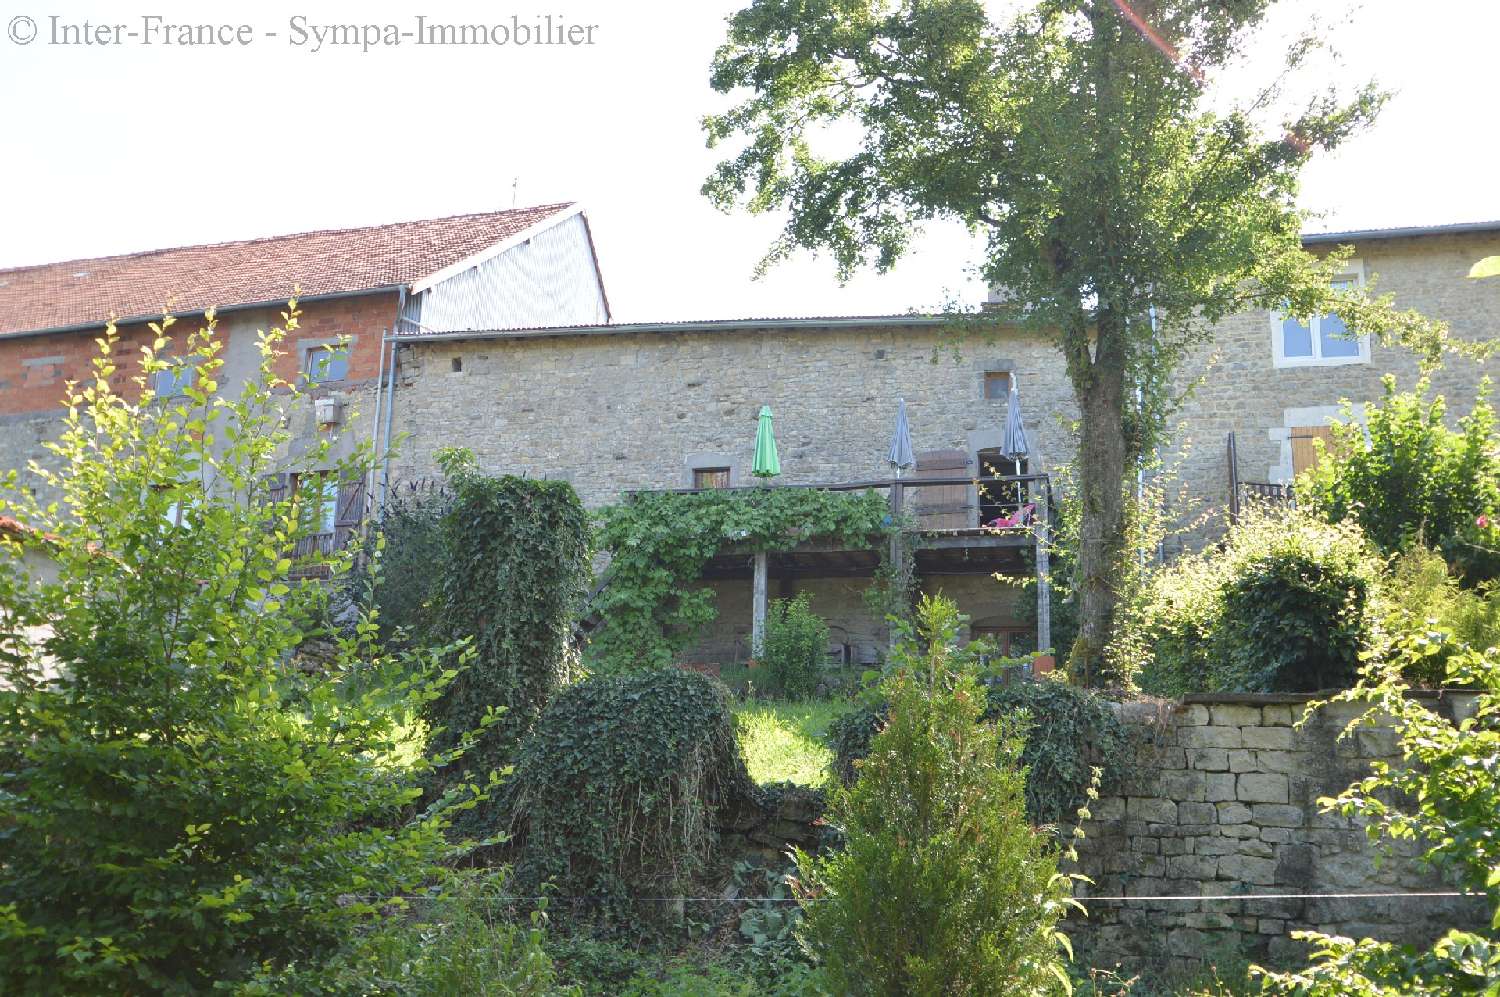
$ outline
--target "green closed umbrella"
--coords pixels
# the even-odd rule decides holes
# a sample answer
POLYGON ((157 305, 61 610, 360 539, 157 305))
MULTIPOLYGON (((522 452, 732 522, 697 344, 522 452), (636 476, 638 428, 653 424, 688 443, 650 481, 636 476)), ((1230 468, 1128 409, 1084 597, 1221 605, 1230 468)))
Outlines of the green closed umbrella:
POLYGON ((770 478, 780 474, 780 467, 774 434, 771 409, 767 406, 763 406, 759 414, 752 474, 757 477, 770 478))

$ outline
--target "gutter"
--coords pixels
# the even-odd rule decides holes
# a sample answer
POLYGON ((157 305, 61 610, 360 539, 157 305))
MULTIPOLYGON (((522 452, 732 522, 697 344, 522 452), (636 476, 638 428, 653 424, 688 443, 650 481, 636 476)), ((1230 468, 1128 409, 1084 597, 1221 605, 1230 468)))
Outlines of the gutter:
POLYGON ((1500 220, 1491 220, 1438 225, 1356 230, 1323 233, 1303 234, 1301 240, 1303 246, 1362 241, 1485 233, 1500 233, 1500 220))
MULTIPOLYGON (((18 330, 11 332, 0 333, 0 341, 102 329, 111 319, 39 329, 18 330)), ((404 291, 405 284, 393 284, 356 290, 297 296, 298 304, 346 298, 370 296, 404 291)), ((283 298, 219 306, 213 306, 217 314, 246 310, 285 307, 291 296, 283 298)), ((147 315, 139 315, 112 319, 116 325, 128 325, 161 320, 163 312, 147 315)), ((206 307, 177 312, 171 311, 166 312, 177 319, 205 314, 206 307)))
POLYGON ((908 315, 902 316, 720 320, 632 323, 546 327, 508 330, 481 330, 435 333, 411 333, 392 337, 398 342, 414 343, 485 339, 533 339, 575 336, 609 336, 687 332, 747 332, 804 329, 808 330, 862 328, 934 327, 950 324, 962 324, 972 321, 974 316, 957 316, 908 315))

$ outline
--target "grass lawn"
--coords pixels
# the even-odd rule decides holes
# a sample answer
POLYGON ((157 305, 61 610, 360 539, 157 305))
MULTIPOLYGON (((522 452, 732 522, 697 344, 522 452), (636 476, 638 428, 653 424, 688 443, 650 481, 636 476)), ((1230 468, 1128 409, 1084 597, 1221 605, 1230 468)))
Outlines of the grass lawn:
POLYGON ((735 708, 737 734, 752 778, 761 783, 788 781, 819 788, 830 782, 832 753, 823 743, 822 736, 834 719, 851 707, 846 703, 823 700, 786 701, 740 701, 735 708))

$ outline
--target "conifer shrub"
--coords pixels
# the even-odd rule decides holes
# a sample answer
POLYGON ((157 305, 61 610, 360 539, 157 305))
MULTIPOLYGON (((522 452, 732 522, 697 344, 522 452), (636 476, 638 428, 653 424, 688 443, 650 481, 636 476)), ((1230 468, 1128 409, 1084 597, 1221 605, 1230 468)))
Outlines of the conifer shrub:
MULTIPOLYGON (((1026 818, 1034 825, 1061 825, 1071 821, 1079 808, 1085 805, 1097 771, 1100 787, 1115 787, 1128 774, 1132 752, 1128 730, 1105 699, 1091 690, 1051 679, 990 685, 985 690, 986 702, 981 721, 1005 723, 1023 739, 1020 760, 1025 769, 1026 818)), ((856 778, 859 762, 868 756, 874 739, 887 722, 888 704, 867 705, 842 715, 830 725, 827 740, 834 754, 833 768, 840 781, 847 785, 856 778)))
POLYGON ((795 889, 804 903, 803 937, 835 993, 875 995, 1026 994, 1061 992, 1068 984, 1058 923, 1069 902, 1070 883, 1059 871, 1054 839, 1026 822, 1021 740, 1011 725, 982 722, 986 698, 973 673, 953 663, 960 616, 951 601, 925 597, 916 616, 920 642, 906 642, 894 652, 895 666, 881 686, 891 710, 852 786, 834 793, 829 819, 844 831, 844 849, 821 857, 797 853, 802 876, 795 889))

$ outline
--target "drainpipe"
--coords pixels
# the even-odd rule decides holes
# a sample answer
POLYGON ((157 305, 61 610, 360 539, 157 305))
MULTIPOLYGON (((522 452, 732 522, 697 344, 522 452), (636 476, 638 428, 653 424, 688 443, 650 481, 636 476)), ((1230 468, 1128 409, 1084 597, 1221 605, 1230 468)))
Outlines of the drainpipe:
MULTIPOLYGON (((386 344, 392 331, 388 328, 382 334, 377 375, 375 404, 371 427, 371 454, 377 453, 379 449, 380 436, 382 421, 382 407, 384 399, 384 385, 386 361, 386 344)), ((366 476, 365 503, 367 510, 373 509, 376 483, 376 471, 372 465, 366 476)), ((363 528, 367 530, 370 524, 371 517, 365 516, 363 528)))
POLYGON ((398 369, 397 359, 400 343, 392 338, 390 345, 390 366, 385 411, 385 443, 383 457, 380 511, 382 518, 387 504, 389 489, 389 479, 395 382, 397 377, 398 369))
POLYGON ((397 352, 397 343, 394 337, 401 331, 407 297, 407 289, 404 284, 399 290, 396 317, 389 335, 382 340, 381 368, 387 379, 384 384, 377 383, 377 389, 384 388, 384 400, 377 398, 375 434, 375 449, 381 460, 381 483, 377 514, 378 519, 382 521, 387 504, 389 488, 389 473, 395 382, 398 371, 396 362, 397 352), (385 351, 388 344, 390 354, 388 364, 385 351), (380 420, 383 414, 384 420, 383 427, 380 420), (383 446, 380 440, 383 432, 383 446))

